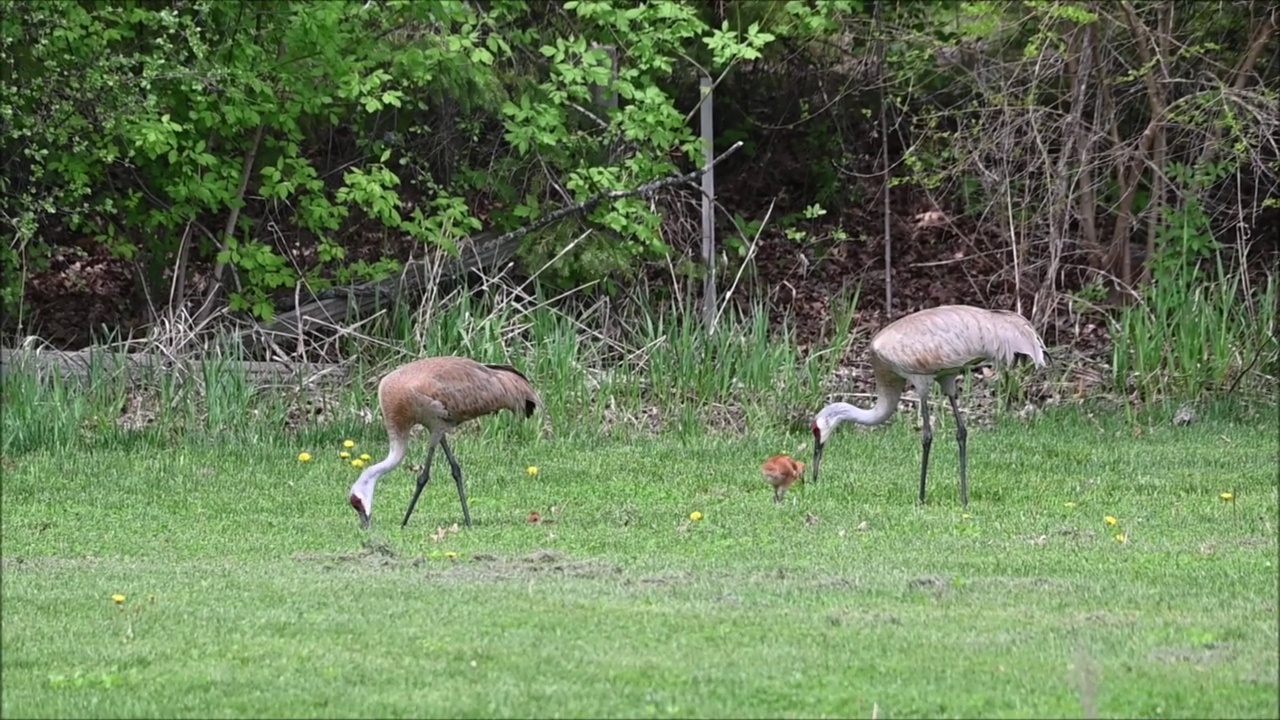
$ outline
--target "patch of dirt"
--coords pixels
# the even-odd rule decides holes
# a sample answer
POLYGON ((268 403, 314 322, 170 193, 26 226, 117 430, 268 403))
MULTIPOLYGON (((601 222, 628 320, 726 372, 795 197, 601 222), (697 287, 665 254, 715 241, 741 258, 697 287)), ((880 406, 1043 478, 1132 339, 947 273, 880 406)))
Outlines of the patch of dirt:
POLYGON ((1138 620, 1138 612, 1123 612, 1095 611, 1077 614, 1074 619, 1076 624, 1092 626, 1116 627, 1134 625, 1138 620))
POLYGON ((544 576, 579 578, 589 579, 619 576, 624 570, 616 564, 601 560, 576 560, 556 551, 541 549, 523 557, 509 558, 488 554, 472 555, 469 563, 460 563, 454 566, 454 573, 469 579, 498 580, 521 579, 544 576))
POLYGON ((359 550, 343 553, 296 553, 293 558, 298 562, 319 564, 326 569, 334 569, 342 567, 362 567, 370 569, 385 569, 392 570, 407 567, 420 567, 427 561, 425 557, 401 558, 390 545, 380 540, 366 539, 359 550))
POLYGON ((821 588, 835 588, 845 590, 855 590, 859 588, 860 584, 855 580, 849 578, 837 576, 820 576, 813 581, 815 586, 821 588))
POLYGON ((0 571, 33 570, 82 569, 99 567, 103 562, 102 558, 94 556, 88 556, 76 558, 46 557, 25 558, 18 556, 11 556, 7 557, 0 557, 0 571))
POLYGON ((911 579, 907 582, 907 586, 912 589, 935 590, 947 589, 950 585, 949 578, 933 575, 911 579))
POLYGON ((1066 590, 1070 589, 1070 584, 1062 580, 1046 577, 988 577, 975 581, 978 583, 1012 589, 1030 589, 1040 591, 1051 590, 1066 590))
POLYGON ((625 582, 628 584, 634 583, 642 585, 661 586, 668 586, 690 584, 697 578, 696 574, 690 571, 676 571, 674 572, 651 574, 643 576, 633 580, 629 579, 625 582))
POLYGON ((490 553, 477 553, 467 556, 432 558, 421 556, 402 558, 391 547, 380 541, 367 540, 361 550, 345 553, 299 553, 293 557, 300 562, 321 564, 326 570, 347 567, 380 570, 427 569, 427 576, 432 579, 483 581, 518 580, 542 576, 547 577, 596 578, 617 576, 623 573, 622 567, 612 563, 596 560, 575 560, 555 551, 541 549, 520 557, 506 557, 490 553))
POLYGON ((1149 656, 1151 660, 1159 662, 1176 663, 1190 663, 1200 666, 1216 664, 1229 660, 1233 656, 1230 647, 1224 644, 1211 644, 1200 647, 1159 648, 1151 652, 1149 656))
POLYGON ((1093 541, 1097 535, 1095 531, 1087 529, 1083 529, 1075 527, 1063 527, 1054 531, 1053 536, 1074 540, 1078 543, 1084 543, 1093 541))
POLYGON ((828 623, 834 626, 841 626, 852 622, 861 625, 888 625, 899 626, 903 624, 901 617, 892 613, 880 611, 869 611, 852 608, 839 608, 828 613, 827 618, 828 623))

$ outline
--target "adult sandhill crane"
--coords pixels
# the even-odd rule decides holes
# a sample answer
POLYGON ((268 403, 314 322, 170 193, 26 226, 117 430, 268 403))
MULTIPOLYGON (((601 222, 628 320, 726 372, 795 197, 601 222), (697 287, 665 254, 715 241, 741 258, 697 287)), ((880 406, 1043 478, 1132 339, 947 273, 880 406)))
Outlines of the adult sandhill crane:
POLYGON ((362 528, 369 528, 375 484, 380 477, 398 465, 406 455, 411 427, 421 424, 429 433, 427 457, 402 523, 406 525, 422 491, 428 482, 435 448, 440 445, 446 455, 457 487, 465 523, 470 528, 471 522, 462 471, 445 438, 446 434, 467 421, 506 409, 528 419, 543 403, 524 374, 512 366, 480 363, 465 357, 443 356, 418 360, 396 368, 380 381, 378 391, 379 402, 390 445, 389 454, 385 459, 365 469, 350 489, 349 502, 359 515, 362 528))
POLYGON ((947 397, 956 420, 956 434, 959 450, 960 493, 963 507, 968 504, 966 442, 967 432, 956 402, 956 377, 972 365, 985 360, 1007 365, 1020 357, 1027 357, 1039 367, 1045 364, 1043 342, 1029 322, 1018 314, 960 305, 950 305, 923 310, 900 318, 882 329, 870 341, 870 360, 875 374, 877 402, 871 410, 865 410, 843 402, 832 403, 817 413, 811 426, 815 441, 811 478, 816 482, 824 446, 836 426, 846 421, 872 426, 885 422, 895 411, 906 384, 910 383, 918 394, 922 423, 922 458, 918 501, 924 504, 929 455, 932 439, 928 399, 931 384, 936 380, 947 397))

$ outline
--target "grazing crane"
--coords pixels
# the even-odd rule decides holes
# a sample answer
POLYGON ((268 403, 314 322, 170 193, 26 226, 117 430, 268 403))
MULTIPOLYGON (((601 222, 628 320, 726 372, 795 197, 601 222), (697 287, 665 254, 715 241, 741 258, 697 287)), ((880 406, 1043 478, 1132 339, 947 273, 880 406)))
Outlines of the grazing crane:
POLYGON ((361 528, 369 528, 375 484, 381 476, 397 466, 406 455, 411 427, 421 424, 429 433, 428 455, 401 525, 406 526, 422 491, 428 482, 435 448, 439 445, 448 459, 461 503, 465 524, 470 527, 471 521, 461 469, 445 438, 446 434, 467 421, 506 409, 529 418, 543 403, 524 374, 512 366, 480 363, 464 357, 444 356, 413 361, 393 370, 380 381, 378 391, 379 403, 391 447, 385 459, 365 469, 350 489, 349 502, 359 515, 361 528))
POLYGON ((1029 322, 1018 314, 1005 311, 992 311, 969 306, 951 305, 923 310, 900 318, 882 329, 870 341, 870 360, 875 374, 877 402, 871 410, 865 410, 843 402, 832 403, 817 413, 811 426, 815 441, 811 479, 817 480, 824 446, 836 426, 847 420, 871 427, 884 422, 896 411, 901 394, 908 382, 914 387, 919 399, 922 424, 922 459, 919 492, 919 502, 924 504, 929 455, 932 439, 928 399, 931 384, 936 380, 948 399, 957 423, 956 436, 959 448, 960 494, 963 507, 968 504, 966 442, 967 432, 956 402, 956 378, 970 366, 981 361, 1010 363, 1020 356, 1030 358, 1038 367, 1045 364, 1043 342, 1029 322))

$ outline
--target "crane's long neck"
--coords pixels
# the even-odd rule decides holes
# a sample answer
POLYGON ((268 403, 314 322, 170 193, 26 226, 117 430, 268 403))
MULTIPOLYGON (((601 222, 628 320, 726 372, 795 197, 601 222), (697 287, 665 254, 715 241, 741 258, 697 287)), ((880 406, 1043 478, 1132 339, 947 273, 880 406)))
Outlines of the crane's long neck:
POLYGON ((903 388, 881 385, 877 386, 877 401, 869 411, 844 402, 837 402, 830 405, 823 411, 837 422, 850 421, 863 425, 872 426, 884 423, 896 411, 903 388))
POLYGON ((389 453, 385 459, 375 464, 365 468, 351 488, 351 495, 360 497, 364 504, 364 512, 370 513, 374 489, 377 481, 382 475, 396 467, 404 458, 407 452, 408 438, 394 435, 389 438, 390 444, 389 453))

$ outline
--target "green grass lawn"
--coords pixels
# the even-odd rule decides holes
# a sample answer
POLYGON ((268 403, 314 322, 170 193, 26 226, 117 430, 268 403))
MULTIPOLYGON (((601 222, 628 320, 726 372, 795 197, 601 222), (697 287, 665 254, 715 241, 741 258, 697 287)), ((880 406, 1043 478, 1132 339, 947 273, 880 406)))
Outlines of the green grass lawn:
MULTIPOLYGON (((902 419, 878 431, 842 428, 827 448, 820 483, 796 487, 778 507, 757 468, 769 453, 795 450, 803 437, 589 444, 551 441, 495 447, 464 431, 452 443, 468 477, 475 528, 447 532, 462 517, 443 457, 408 529, 398 528, 414 480, 404 465, 379 483, 372 532, 361 532, 345 494, 358 471, 337 461, 341 436, 306 445, 274 437, 238 446, 189 442, 36 452, 8 458, 3 480, 3 716, 8 717, 305 717, 652 716, 1026 717, 1030 716, 1277 717, 1277 453, 1274 428, 1210 422, 1153 428, 1141 434, 1071 418, 971 432, 969 513, 958 506, 955 443, 947 429, 936 435, 928 506, 915 506, 919 438, 902 419)), ((382 458, 385 435, 372 425, 355 449, 382 458)))

